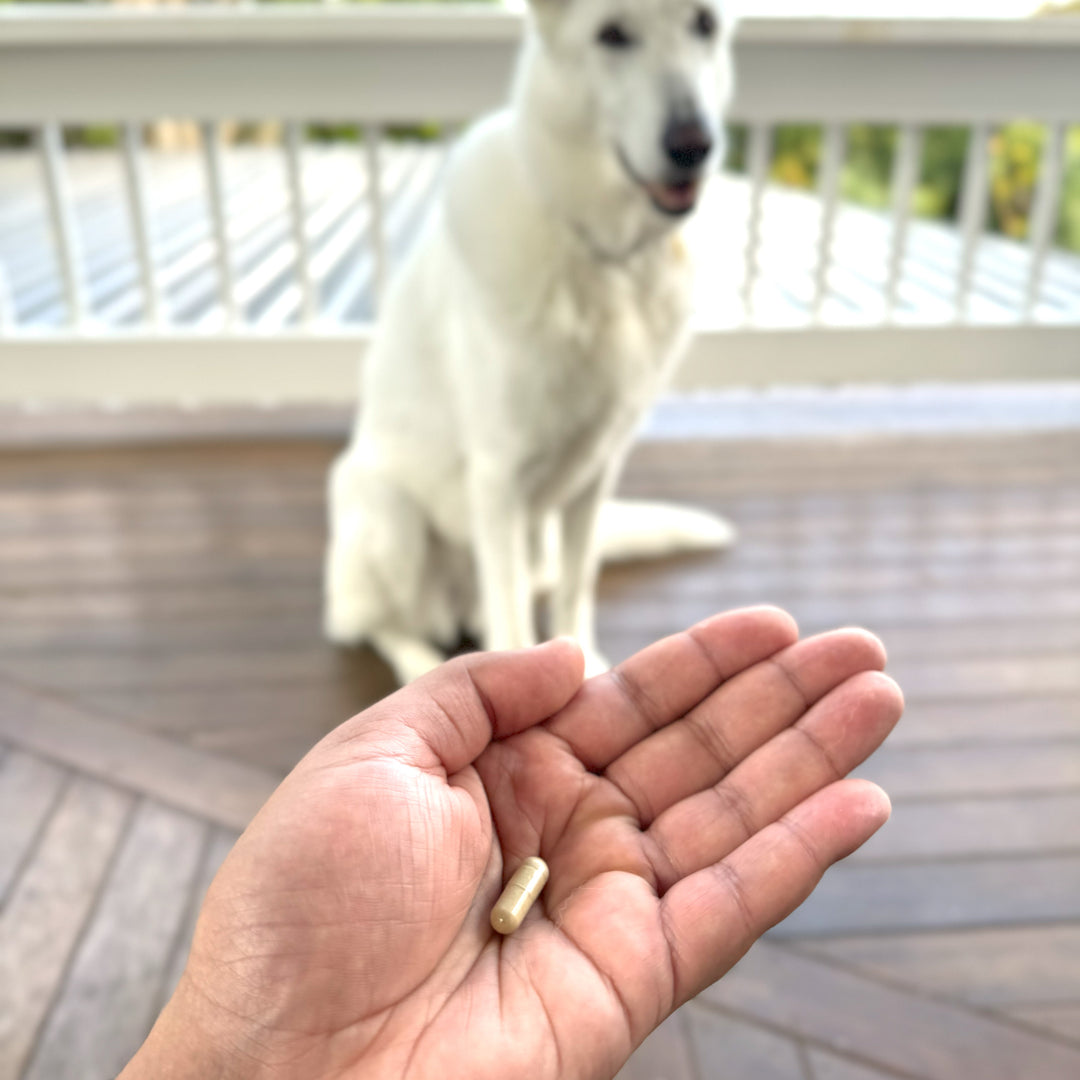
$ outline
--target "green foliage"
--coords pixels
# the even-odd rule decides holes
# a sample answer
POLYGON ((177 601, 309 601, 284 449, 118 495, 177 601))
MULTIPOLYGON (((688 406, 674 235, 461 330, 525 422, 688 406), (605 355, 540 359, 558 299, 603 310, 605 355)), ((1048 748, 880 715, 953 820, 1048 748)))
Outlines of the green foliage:
MULTIPOLYGON (((1019 239, 1026 238, 1047 139, 1046 127, 1030 122, 1015 122, 996 129, 990 143, 990 226, 994 231, 1019 239)), ((922 218, 956 220, 970 136, 967 127, 929 128, 925 134, 919 182, 914 195, 914 211, 922 218)), ((853 125, 847 130, 847 152, 842 177, 843 198, 875 209, 891 206, 893 172, 898 136, 896 127, 853 125)), ((812 189, 817 185, 822 143, 822 128, 810 125, 779 125, 775 130, 770 175, 775 182, 795 188, 812 189)), ((1069 133, 1061 215, 1057 241, 1070 250, 1080 251, 1080 128, 1069 133)), ((729 166, 737 171, 745 171, 746 135, 744 127, 733 130, 729 166)))

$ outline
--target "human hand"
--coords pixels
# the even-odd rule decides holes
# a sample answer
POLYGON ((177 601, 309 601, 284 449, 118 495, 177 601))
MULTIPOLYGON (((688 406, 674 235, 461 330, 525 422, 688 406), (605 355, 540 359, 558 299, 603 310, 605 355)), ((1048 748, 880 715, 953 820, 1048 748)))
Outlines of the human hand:
POLYGON ((566 639, 516 653, 476 654, 451 662, 337 728, 308 754, 260 811, 224 864, 207 896, 185 975, 147 1042, 120 1078, 261 1077, 347 1080, 414 1077, 495 1078, 523 1075, 533 1080, 611 1077, 657 1023, 732 967, 758 937, 805 899, 828 866, 866 841, 890 813, 885 793, 867 782, 840 779, 878 746, 901 714, 901 693, 884 674, 882 646, 864 631, 840 631, 800 641, 791 618, 773 608, 726 613, 652 646, 607 674, 582 684, 582 654, 566 639), (530 854, 545 858, 552 872, 546 890, 518 932, 504 939, 491 930, 488 914, 505 881, 530 854))

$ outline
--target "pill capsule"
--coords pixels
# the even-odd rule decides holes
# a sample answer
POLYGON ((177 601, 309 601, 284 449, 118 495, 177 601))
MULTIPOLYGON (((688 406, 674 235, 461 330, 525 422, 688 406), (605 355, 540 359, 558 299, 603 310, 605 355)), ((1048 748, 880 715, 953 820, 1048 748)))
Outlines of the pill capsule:
POLYGON ((509 881, 491 912, 490 920, 492 926, 497 932, 506 935, 513 933, 519 927, 548 880, 549 872, 547 864, 539 858, 531 857, 525 860, 509 881))

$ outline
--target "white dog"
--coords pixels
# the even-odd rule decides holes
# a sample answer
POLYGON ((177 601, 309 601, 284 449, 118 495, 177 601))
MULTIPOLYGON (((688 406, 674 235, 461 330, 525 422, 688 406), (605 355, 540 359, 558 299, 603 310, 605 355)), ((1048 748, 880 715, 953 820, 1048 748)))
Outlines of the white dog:
POLYGON ((331 532, 326 571, 326 633, 340 643, 370 642, 406 682, 445 659, 436 646, 456 641, 463 626, 491 648, 523 647, 536 641, 535 599, 550 586, 549 631, 578 638, 594 671, 604 666, 595 649, 593 595, 599 560, 605 555, 721 546, 732 538, 729 526, 702 513, 659 508, 622 509, 611 542, 602 542, 601 508, 612 492, 634 431, 674 367, 687 335, 693 274, 678 230, 697 203, 704 181, 723 153, 723 112, 731 90, 730 35, 722 0, 531 0, 532 16, 509 108, 482 120, 465 135, 450 164, 444 188, 421 240, 392 286, 363 372, 361 408, 353 439, 330 475, 331 532))

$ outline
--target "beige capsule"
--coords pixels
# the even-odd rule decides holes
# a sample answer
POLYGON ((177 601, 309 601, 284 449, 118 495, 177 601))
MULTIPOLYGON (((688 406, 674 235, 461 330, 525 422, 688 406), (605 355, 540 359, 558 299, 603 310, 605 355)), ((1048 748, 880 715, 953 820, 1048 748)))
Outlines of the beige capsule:
POLYGON ((525 860, 507 884, 491 912, 490 921, 493 928, 501 934, 508 935, 517 930, 540 894, 549 877, 548 865, 540 858, 530 857, 525 860))

